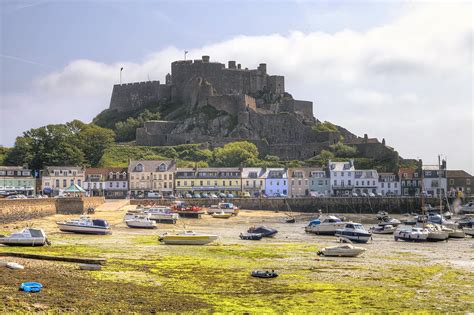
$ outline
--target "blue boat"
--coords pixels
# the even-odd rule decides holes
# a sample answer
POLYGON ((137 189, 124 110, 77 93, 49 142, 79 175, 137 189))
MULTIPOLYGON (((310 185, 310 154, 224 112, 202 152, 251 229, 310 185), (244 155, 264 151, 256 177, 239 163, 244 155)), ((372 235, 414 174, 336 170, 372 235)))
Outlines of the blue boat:
POLYGON ((336 231, 335 235, 339 237, 348 239, 353 242, 360 243, 366 243, 371 239, 372 235, 371 233, 366 230, 365 229, 362 224, 358 223, 347 223, 343 229, 340 229, 336 231))
POLYGON ((29 292, 40 292, 43 287, 42 284, 41 284, 37 282, 26 282, 21 284, 19 289, 20 291, 29 292))

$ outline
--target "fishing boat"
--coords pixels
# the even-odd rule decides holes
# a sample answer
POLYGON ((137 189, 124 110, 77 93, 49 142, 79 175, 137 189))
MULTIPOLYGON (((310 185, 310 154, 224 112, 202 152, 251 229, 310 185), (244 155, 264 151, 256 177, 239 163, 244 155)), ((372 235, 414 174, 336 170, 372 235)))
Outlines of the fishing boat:
POLYGON ((243 240, 261 240, 263 236, 261 233, 242 233, 238 236, 243 240))
POLYGON ((426 229, 422 228, 413 226, 404 226, 402 227, 397 229, 394 233, 394 237, 395 241, 401 240, 408 241, 419 242, 423 242, 427 241, 429 233, 430 232, 426 229))
POLYGON ((263 237, 272 237, 279 232, 275 229, 265 226, 261 225, 263 226, 253 227, 249 228, 247 232, 250 233, 257 233, 262 234, 263 237))
POLYGON ((126 220, 125 221, 126 225, 131 228, 137 228, 152 229, 156 228, 156 222, 150 219, 148 215, 135 215, 135 216, 126 220))
POLYGON ((339 246, 329 247, 324 248, 316 253, 320 256, 339 257, 356 257, 360 255, 366 251, 366 249, 361 247, 356 247, 351 244, 344 244, 339 246))
POLYGON ((0 235, 0 244, 11 246, 44 246, 45 244, 49 244, 45 232, 41 229, 26 228, 19 232, 15 232, 8 236, 0 235))
POLYGON ((69 232, 81 234, 92 234, 103 235, 112 233, 111 228, 106 220, 100 219, 92 219, 86 216, 82 216, 78 219, 66 220, 67 221, 57 222, 59 229, 64 232, 69 232))
POLYGON ((211 217, 215 218, 227 219, 234 215, 231 213, 227 213, 221 210, 221 212, 216 212, 212 213, 211 217))
POLYGON ((335 235, 341 238, 344 238, 357 243, 366 243, 371 239, 372 235, 371 233, 366 230, 365 229, 362 224, 356 223, 346 223, 345 228, 336 230, 335 235))
POLYGON ((186 231, 181 233, 171 234, 165 233, 158 239, 165 244, 170 245, 204 245, 212 242, 218 239, 218 235, 204 234, 196 233, 192 231, 186 231))
POLYGON ((145 213, 149 215, 150 220, 152 220, 161 223, 168 223, 175 224, 179 217, 179 213, 174 213, 170 207, 160 206, 156 207, 153 207, 149 209, 145 210, 145 213))
POLYGON ((175 201, 172 207, 172 211, 177 213, 178 215, 179 213, 179 217, 188 218, 201 218, 202 214, 206 213, 202 210, 202 208, 196 205, 191 205, 189 206, 184 203, 184 201, 175 201))
POLYGON ((455 227, 451 227, 444 225, 442 226, 441 227, 442 231, 444 231, 448 233, 448 238, 465 238, 466 236, 465 232, 461 229, 455 227))
POLYGON ((347 223, 334 216, 327 216, 310 221, 308 225, 304 228, 307 233, 311 233, 325 235, 334 235, 338 229, 343 229, 347 223))
POLYGON ((426 224, 425 227, 429 232, 427 239, 427 241, 434 242, 443 241, 447 241, 449 237, 449 235, 448 231, 444 230, 443 229, 441 225, 430 223, 432 224, 426 224))

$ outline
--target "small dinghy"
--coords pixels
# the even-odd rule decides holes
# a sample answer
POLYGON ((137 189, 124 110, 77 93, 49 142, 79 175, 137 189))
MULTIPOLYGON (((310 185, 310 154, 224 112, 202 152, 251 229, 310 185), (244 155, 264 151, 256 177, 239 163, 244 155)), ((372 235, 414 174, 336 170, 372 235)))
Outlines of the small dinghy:
POLYGON ((149 215, 136 215, 133 217, 125 220, 126 225, 130 228, 135 228, 152 229, 156 228, 156 222, 152 220, 147 216, 149 215))
POLYGON ((372 236, 370 232, 366 231, 362 224, 356 223, 347 223, 343 229, 338 229, 335 234, 335 235, 339 237, 348 239, 353 242, 362 243, 366 243, 370 240, 371 236, 372 236))
POLYGON ((287 217, 286 219, 285 217, 285 222, 288 223, 295 223, 296 221, 297 220, 293 217, 287 217))
POLYGON ((320 256, 337 257, 356 257, 360 255, 366 251, 366 249, 361 247, 356 247, 351 244, 343 244, 343 245, 331 247, 327 247, 316 253, 320 256))
POLYGON ((106 220, 98 219, 91 219, 86 216, 82 216, 78 219, 66 220, 67 221, 57 222, 59 229, 64 232, 69 232, 81 234, 88 234, 103 235, 112 233, 111 228, 106 220))
POLYGON ((25 282, 21 284, 19 289, 20 291, 29 292, 40 292, 43 287, 42 284, 41 284, 37 282, 25 282))
POLYGON ((278 277, 278 275, 274 270, 270 271, 265 271, 253 270, 251 274, 252 277, 261 278, 273 278, 278 277))
POLYGON ((393 234, 395 231, 396 229, 397 228, 391 225, 380 225, 380 224, 370 228, 369 231, 374 234, 393 234))
POLYGON ((43 246, 46 244, 50 244, 46 237, 45 232, 41 229, 26 228, 19 232, 13 233, 9 236, 4 236, 0 235, 0 244, 11 246, 43 246))
POLYGON ((167 245, 204 245, 212 242, 218 239, 218 235, 202 234, 196 233, 192 231, 185 231, 185 232, 174 234, 168 234, 166 233, 159 237, 159 241, 167 245))
POLYGON ((221 210, 220 212, 215 212, 210 215, 214 218, 216 218, 227 219, 231 217, 232 215, 233 217, 233 213, 231 213, 225 212, 221 210))
POLYGON ((275 229, 268 227, 261 225, 263 226, 253 227, 249 228, 247 232, 250 233, 257 233, 262 234, 263 237, 272 237, 279 232, 275 229))
POLYGON ((263 236, 261 233, 242 233, 238 236, 243 240, 261 240, 263 236))

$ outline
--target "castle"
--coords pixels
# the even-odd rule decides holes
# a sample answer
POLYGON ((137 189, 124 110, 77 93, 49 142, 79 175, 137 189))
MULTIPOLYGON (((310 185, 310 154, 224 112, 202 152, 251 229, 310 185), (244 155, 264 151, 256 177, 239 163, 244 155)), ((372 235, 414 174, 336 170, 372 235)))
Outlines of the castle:
POLYGON ((229 142, 244 140, 250 141, 256 144, 262 156, 274 155, 286 160, 302 160, 311 158, 330 145, 339 141, 341 135, 347 140, 356 138, 353 134, 342 128, 334 132, 315 131, 313 127, 318 122, 313 115, 313 103, 309 101, 295 100, 285 89, 285 81, 283 76, 267 74, 267 65, 262 63, 255 69, 244 69, 234 61, 229 61, 227 65, 217 62, 211 62, 209 56, 202 56, 202 59, 176 61, 171 64, 171 74, 166 75, 165 84, 154 81, 114 85, 109 109, 124 112, 142 108, 154 104, 164 105, 166 110, 161 117, 167 120, 145 122, 144 127, 136 129, 136 144, 148 146, 159 146, 198 143, 206 144, 211 147, 220 146, 229 142))

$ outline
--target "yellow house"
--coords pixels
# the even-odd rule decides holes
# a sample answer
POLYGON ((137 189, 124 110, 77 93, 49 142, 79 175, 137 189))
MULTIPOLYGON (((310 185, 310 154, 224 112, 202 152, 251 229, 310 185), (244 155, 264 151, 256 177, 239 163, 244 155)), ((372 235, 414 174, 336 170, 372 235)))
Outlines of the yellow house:
POLYGON ((176 172, 175 181, 175 190, 177 194, 206 194, 231 193, 236 195, 242 190, 241 170, 238 168, 178 168, 176 172))

